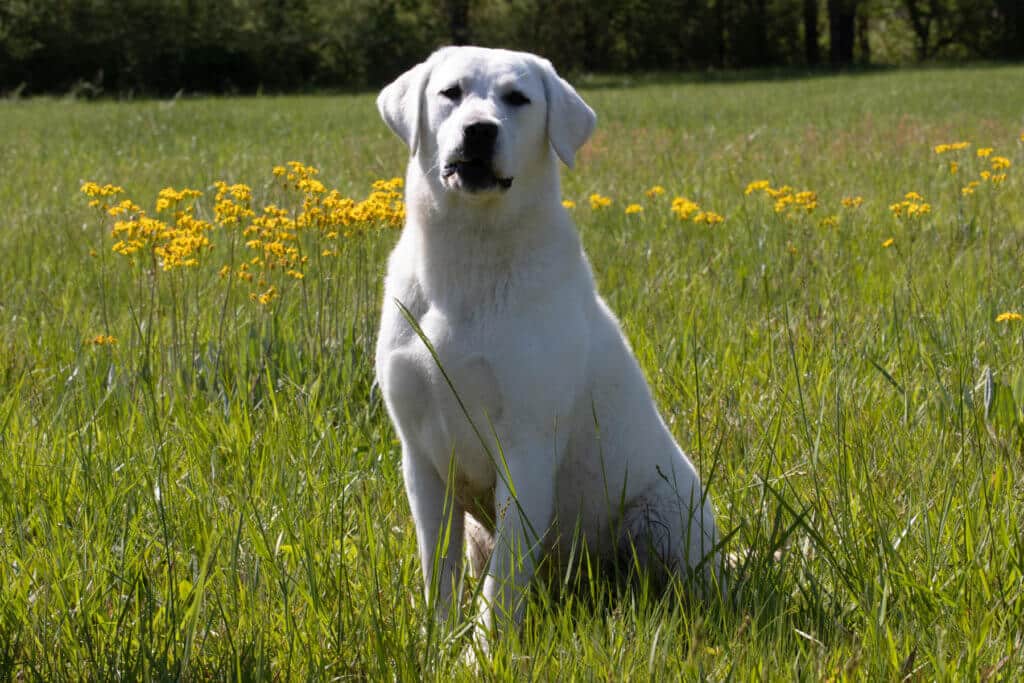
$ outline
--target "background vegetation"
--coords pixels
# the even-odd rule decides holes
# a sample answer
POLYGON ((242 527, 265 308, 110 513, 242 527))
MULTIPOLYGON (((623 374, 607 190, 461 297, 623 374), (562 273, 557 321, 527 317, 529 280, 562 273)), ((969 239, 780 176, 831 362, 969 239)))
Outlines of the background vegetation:
MULTIPOLYGON (((1015 679, 1024 670, 1024 414, 1023 321, 1000 314, 1023 312, 1024 121, 1011 93, 1024 76, 1021 68, 979 68, 718 84, 582 82, 582 93, 600 114, 599 128, 564 185, 601 288, 622 321, 672 431, 698 464, 741 565, 735 604, 701 603, 593 582, 557 599, 535 590, 524 627, 495 650, 483 673, 552 679, 1015 679), (671 209, 677 196, 724 216, 723 223, 697 223, 671 209), (744 190, 760 179, 791 202, 744 190), (1001 183, 991 179, 998 156, 1010 164, 1001 183), (919 205, 912 218, 889 208, 904 201, 919 205), (971 145, 937 154, 935 145, 960 141, 971 145)), ((198 188, 194 218, 215 221, 216 179, 252 185, 252 204, 302 208, 271 167, 296 158, 321 169, 320 182, 358 200, 374 180, 401 174, 407 152, 378 119, 371 95, 87 103, 59 98, 0 102, 0 174, 0 625, 0 679, 136 679, 165 677, 470 679, 463 635, 438 633, 424 604, 413 529, 402 486, 399 448, 373 384, 372 355, 383 265, 397 232, 385 223, 336 237, 336 255, 304 243, 304 278, 280 279, 279 295, 261 303, 237 269, 252 256, 236 227, 212 229, 195 265, 166 271, 143 250, 133 262, 115 251, 110 222, 78 190, 85 180, 117 183, 150 214, 164 186, 198 188)))
POLYGON ((188 0, 9 0, 0 5, 0 91, 76 93, 80 95, 140 93, 290 91, 324 88, 361 88, 381 85, 443 43, 474 43, 531 50, 546 55, 566 73, 754 67, 805 67, 892 64, 941 59, 1019 59, 1024 57, 1024 6, 1017 0, 688 0, 670 3, 647 0, 503 0, 497 3, 474 0, 233 0, 211 3, 188 0))

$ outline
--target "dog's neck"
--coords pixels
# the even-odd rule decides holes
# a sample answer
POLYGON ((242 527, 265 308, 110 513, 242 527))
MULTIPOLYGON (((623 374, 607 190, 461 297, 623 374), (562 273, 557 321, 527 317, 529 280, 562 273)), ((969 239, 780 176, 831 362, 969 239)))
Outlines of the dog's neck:
POLYGON ((516 178, 511 188, 500 194, 469 196, 462 193, 441 190, 439 185, 423 192, 415 184, 437 182, 417 172, 410 172, 407 179, 407 216, 404 239, 412 240, 415 275, 422 292, 432 304, 461 309, 500 304, 510 288, 546 287, 538 274, 565 272, 584 264, 578 236, 561 203, 560 183, 556 164, 551 162, 542 173, 527 178, 516 178))

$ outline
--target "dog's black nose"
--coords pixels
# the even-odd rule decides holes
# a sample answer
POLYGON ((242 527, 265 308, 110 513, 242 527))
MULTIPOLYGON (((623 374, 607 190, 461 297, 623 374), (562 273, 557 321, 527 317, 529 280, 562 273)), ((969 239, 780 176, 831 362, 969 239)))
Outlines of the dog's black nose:
POLYGON ((498 133, 498 128, 497 124, 486 122, 476 122, 465 126, 464 131, 464 146, 466 154, 470 159, 488 158, 492 156, 498 133))

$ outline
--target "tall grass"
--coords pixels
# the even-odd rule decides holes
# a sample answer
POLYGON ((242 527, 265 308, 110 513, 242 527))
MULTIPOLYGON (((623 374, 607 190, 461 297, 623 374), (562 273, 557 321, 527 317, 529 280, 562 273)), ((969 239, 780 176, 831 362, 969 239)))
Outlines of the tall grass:
MULTIPOLYGON (((602 291, 620 317, 671 428, 700 469, 740 564, 736 604, 697 604, 672 590, 663 595, 601 584, 558 597, 534 590, 524 626, 497 646, 484 672, 527 678, 1016 678, 1022 672, 1024 538, 1022 321, 995 321, 1000 312, 1024 312, 1024 149, 1019 68, 984 68, 724 84, 660 83, 581 88, 600 116, 599 131, 563 182, 602 291), (773 199, 744 188, 759 179, 817 193, 813 211, 775 213, 773 199), (982 146, 1012 161, 1005 183, 960 190, 990 163, 975 153, 982 146), (676 195, 726 216, 716 226, 682 220, 670 207, 676 195), (901 221, 889 209, 911 191, 922 194, 932 212, 901 221), (968 150, 937 155, 934 145, 969 140, 968 150), (612 197, 611 207, 591 209, 591 193, 612 197)), ((256 204, 275 200, 271 166, 296 158, 320 168, 324 183, 361 197, 373 179, 401 174, 405 152, 378 119, 370 96, 111 103, 35 100, 0 103, 8 143, 0 148, 0 531, 0 676, 23 678, 469 678, 463 638, 435 629, 424 602, 413 529, 402 489, 398 446, 373 383, 372 352, 384 259, 397 233, 383 228, 346 241, 341 257, 306 272, 307 299, 294 287, 268 308, 228 289, 216 272, 228 254, 224 240, 195 269, 157 276, 122 259, 78 188, 84 180, 118 183, 141 204, 166 185, 211 190, 215 180, 250 183, 256 204), (117 345, 85 344, 98 333, 116 336, 117 345)))

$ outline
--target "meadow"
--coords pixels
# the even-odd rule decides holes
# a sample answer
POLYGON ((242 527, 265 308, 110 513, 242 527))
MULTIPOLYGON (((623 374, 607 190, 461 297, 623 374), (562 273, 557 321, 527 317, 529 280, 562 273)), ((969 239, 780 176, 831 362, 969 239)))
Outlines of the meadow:
POLYGON ((402 485, 399 447, 373 382, 373 350, 384 260, 400 229, 400 186, 407 151, 378 118, 371 95, 189 99, 127 102, 36 99, 0 101, 0 439, 0 679, 419 679, 664 680, 1013 680, 1024 673, 1024 445, 1024 67, 978 67, 767 80, 590 79, 580 90, 599 115, 598 132, 562 179, 601 291, 620 317, 671 429, 700 470, 738 563, 733 599, 704 602, 596 580, 560 595, 534 590, 523 629, 503 640, 479 673, 464 664, 465 632, 435 629, 423 596, 413 528, 402 485))

